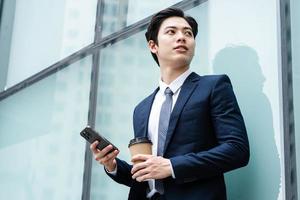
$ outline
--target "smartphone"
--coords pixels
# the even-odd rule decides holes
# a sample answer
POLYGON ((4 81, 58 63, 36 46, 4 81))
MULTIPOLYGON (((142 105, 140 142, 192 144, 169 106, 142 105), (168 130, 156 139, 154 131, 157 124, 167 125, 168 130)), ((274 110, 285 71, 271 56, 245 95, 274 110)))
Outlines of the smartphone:
POLYGON ((111 145, 113 146, 113 149, 108 153, 115 151, 113 150, 118 150, 118 148, 110 142, 104 137, 102 136, 97 132, 90 127, 88 125, 87 127, 83 129, 80 133, 80 135, 84 138, 91 144, 95 141, 97 140, 99 142, 97 146, 98 149, 101 150, 105 148, 106 146, 111 145))

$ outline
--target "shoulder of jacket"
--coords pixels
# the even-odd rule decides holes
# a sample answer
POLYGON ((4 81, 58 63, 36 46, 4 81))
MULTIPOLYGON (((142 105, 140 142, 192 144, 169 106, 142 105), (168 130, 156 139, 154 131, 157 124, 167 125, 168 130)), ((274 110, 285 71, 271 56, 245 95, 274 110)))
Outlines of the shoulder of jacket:
POLYGON ((204 81, 209 82, 213 84, 219 82, 231 82, 229 77, 227 76, 229 75, 223 74, 217 74, 215 75, 207 75, 201 76, 199 81, 204 81))
POLYGON ((149 103, 149 101, 151 101, 153 97, 153 95, 155 95, 158 89, 155 90, 155 91, 146 97, 142 100, 136 105, 135 110, 137 110, 142 107, 144 107, 142 106, 146 104, 149 103))

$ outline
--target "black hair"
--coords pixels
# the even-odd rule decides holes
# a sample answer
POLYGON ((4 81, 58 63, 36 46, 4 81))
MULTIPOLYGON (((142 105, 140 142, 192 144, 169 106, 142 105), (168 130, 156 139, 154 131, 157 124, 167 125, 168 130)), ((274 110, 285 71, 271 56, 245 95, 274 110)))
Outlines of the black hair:
MULTIPOLYGON (((194 37, 195 38, 198 32, 198 25, 196 21, 193 17, 189 16, 186 16, 182 10, 177 8, 167 8, 155 14, 152 18, 145 34, 145 36, 148 43, 151 40, 153 40, 155 44, 158 44, 157 36, 161 25, 164 20, 170 17, 181 17, 185 19, 190 26, 191 26, 194 37)), ((155 54, 151 52, 152 55, 157 64, 159 65, 158 59, 156 55, 157 54, 155 54)))

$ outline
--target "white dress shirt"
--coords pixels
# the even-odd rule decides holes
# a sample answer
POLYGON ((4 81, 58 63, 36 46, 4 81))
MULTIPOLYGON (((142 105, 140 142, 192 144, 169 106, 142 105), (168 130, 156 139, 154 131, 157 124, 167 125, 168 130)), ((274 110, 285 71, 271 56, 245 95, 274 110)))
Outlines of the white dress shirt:
POLYGON ((172 101, 172 111, 175 105, 182 86, 187 77, 192 73, 189 69, 186 71, 178 77, 172 82, 168 85, 161 80, 159 82, 159 90, 156 95, 153 102, 149 118, 148 129, 148 136, 150 140, 151 140, 153 144, 152 149, 153 155, 157 155, 158 133, 158 129, 159 119, 161 107, 166 98, 164 92, 167 87, 168 87, 172 90, 173 94, 172 101))
MULTIPOLYGON (((150 114, 149 118, 148 129, 148 137, 152 142, 153 144, 152 149, 152 153, 153 155, 157 155, 158 135, 159 118, 160 114, 161 107, 166 98, 164 92, 167 87, 168 87, 172 90, 173 94, 172 99, 172 111, 175 105, 181 90, 181 87, 188 76, 192 73, 190 69, 189 69, 186 71, 178 77, 168 85, 165 83, 160 79, 159 82, 159 91, 157 92, 152 105, 150 114)), ((149 186, 151 191, 147 194, 148 198, 152 196, 155 192, 157 192, 154 187, 154 180, 149 180, 149 186)), ((172 177, 175 178, 175 175, 172 166, 171 167, 172 173, 172 177)))

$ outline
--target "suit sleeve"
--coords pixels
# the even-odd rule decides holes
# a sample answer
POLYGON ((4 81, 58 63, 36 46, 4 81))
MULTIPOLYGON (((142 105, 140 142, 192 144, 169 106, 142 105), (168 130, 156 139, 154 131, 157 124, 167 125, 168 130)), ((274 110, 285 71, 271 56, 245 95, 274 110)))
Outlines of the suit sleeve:
POLYGON ((131 177, 131 173, 132 165, 130 165, 124 161, 117 158, 116 157, 117 165, 117 173, 114 175, 109 173, 104 169, 107 175, 113 179, 115 181, 121 184, 123 184, 129 187, 131 187, 133 182, 133 179, 131 177))
POLYGON ((177 183, 182 183, 194 181, 215 176, 219 176, 228 171, 247 165, 249 158, 249 145, 245 125, 235 96, 229 79, 226 75, 222 75, 217 80, 212 89, 210 97, 210 116, 217 141, 217 145, 212 148, 205 151, 178 156, 170 158, 176 178, 177 183))

